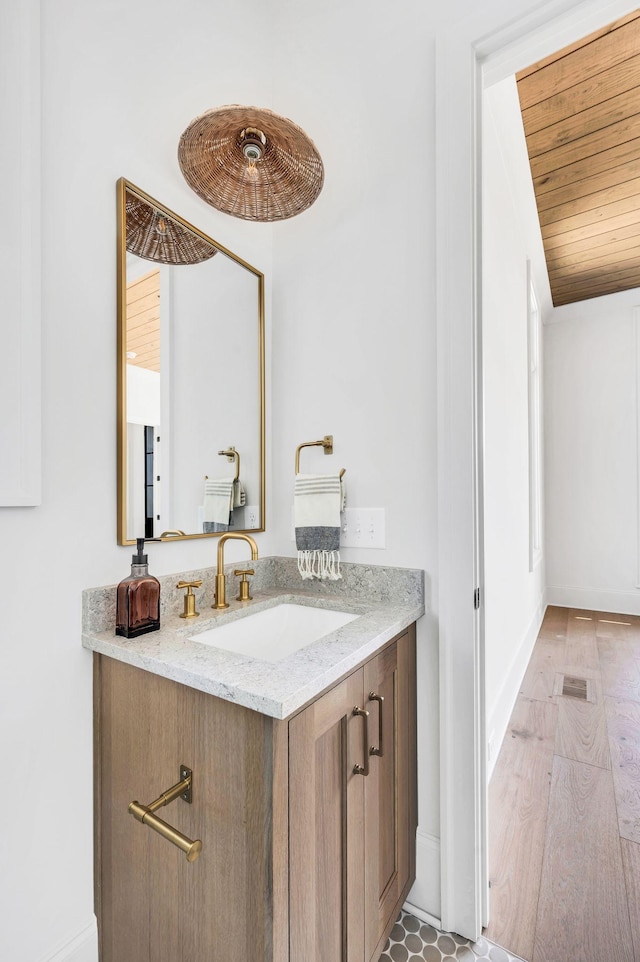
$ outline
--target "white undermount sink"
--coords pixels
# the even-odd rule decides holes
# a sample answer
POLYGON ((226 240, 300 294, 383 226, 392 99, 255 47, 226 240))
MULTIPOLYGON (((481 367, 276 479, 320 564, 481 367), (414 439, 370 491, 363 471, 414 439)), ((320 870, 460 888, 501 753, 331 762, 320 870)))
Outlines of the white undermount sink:
POLYGON ((357 615, 333 609, 320 608, 290 603, 283 603, 190 636, 189 640, 267 661, 276 662, 356 619, 357 615))

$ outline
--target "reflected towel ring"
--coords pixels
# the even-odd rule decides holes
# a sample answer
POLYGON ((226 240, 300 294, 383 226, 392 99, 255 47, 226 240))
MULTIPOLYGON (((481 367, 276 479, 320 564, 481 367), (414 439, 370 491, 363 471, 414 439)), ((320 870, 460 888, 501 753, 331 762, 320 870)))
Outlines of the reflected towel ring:
MULTIPOLYGON (((216 453, 221 456, 226 456, 229 461, 234 460, 235 462, 235 470, 234 483, 240 480, 240 456, 233 446, 229 448, 224 450, 220 450, 216 453)), ((205 481, 209 480, 208 474, 203 477, 205 481)))

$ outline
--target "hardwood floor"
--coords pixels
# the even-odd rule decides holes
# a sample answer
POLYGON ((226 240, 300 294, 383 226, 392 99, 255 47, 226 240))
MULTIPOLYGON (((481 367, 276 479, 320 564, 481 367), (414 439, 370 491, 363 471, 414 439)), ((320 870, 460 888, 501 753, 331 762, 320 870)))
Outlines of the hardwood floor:
POLYGON ((491 895, 491 921, 485 933, 488 938, 530 962, 640 962, 640 617, 549 607, 546 614, 514 708, 489 788, 489 827, 491 895), (585 679, 585 699, 568 695, 565 677, 585 679))

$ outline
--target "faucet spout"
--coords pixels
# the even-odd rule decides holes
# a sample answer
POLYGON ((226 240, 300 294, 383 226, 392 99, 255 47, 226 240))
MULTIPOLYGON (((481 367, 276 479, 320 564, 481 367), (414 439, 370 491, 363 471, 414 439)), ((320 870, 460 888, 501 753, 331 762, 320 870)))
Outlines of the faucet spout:
POLYGON ((224 546, 228 540, 243 540, 251 547, 251 560, 258 560, 258 548, 254 539, 250 536, 246 534, 233 532, 229 532, 222 535, 219 539, 217 553, 217 570, 215 588, 215 595, 214 602, 212 606, 215 609, 222 609, 230 606, 226 601, 226 590, 224 570, 224 546))

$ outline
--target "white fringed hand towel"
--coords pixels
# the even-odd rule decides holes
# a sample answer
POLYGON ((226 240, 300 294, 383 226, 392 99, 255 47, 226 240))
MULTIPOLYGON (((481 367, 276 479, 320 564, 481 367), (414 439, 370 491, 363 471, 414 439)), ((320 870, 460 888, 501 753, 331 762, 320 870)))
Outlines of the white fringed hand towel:
POLYGON ((344 505, 344 488, 339 475, 306 475, 298 474, 295 479, 294 500, 294 518, 298 556, 298 568, 303 579, 339 580, 342 576, 340 570, 340 513, 344 505))
POLYGON ((233 507, 234 491, 234 479, 226 478, 205 481, 203 519, 206 532, 226 531, 229 529, 230 515, 233 507))

